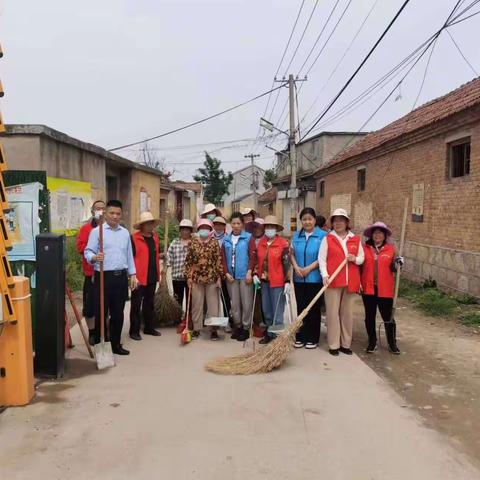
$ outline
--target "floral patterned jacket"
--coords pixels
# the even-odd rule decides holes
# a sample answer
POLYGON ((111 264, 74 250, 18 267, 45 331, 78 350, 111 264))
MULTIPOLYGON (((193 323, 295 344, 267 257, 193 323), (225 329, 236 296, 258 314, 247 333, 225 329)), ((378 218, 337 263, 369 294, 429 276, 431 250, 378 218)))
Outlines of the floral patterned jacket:
POLYGON ((187 279, 192 277, 193 282, 206 285, 215 283, 219 278, 223 278, 223 272, 220 248, 217 241, 212 237, 206 242, 201 242, 198 238, 194 237, 192 241, 185 260, 185 276, 187 279))

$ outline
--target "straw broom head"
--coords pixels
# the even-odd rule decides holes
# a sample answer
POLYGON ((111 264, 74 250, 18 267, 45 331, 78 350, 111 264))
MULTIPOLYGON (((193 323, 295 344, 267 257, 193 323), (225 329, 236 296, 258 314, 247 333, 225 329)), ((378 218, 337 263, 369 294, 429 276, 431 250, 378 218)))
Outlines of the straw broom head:
MULTIPOLYGON (((205 365, 206 370, 214 373, 228 375, 246 375, 262 373, 267 373, 281 366, 288 356, 293 347, 293 340, 296 333, 302 325, 304 319, 314 305, 328 287, 324 286, 316 295, 310 303, 290 326, 275 339, 262 348, 256 351, 231 357, 226 357, 213 360, 209 362, 205 365)), ((346 264, 347 260, 345 259, 330 277, 330 282, 334 279, 346 264)))
POLYGON ((182 320, 182 308, 175 299, 170 294, 166 279, 166 275, 163 275, 158 290, 155 295, 154 302, 154 307, 156 315, 156 318, 158 325, 163 327, 172 326, 182 320))

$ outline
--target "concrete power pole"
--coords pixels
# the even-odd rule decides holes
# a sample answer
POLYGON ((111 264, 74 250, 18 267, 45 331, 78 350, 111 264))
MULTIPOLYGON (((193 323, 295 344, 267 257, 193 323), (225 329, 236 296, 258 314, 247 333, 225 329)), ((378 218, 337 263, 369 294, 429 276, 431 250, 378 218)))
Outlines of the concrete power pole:
POLYGON ((249 154, 244 156, 244 158, 250 158, 251 162, 252 172, 252 187, 254 198, 254 210, 258 212, 258 200, 257 196, 258 180, 258 176, 256 171, 255 170, 254 158, 261 156, 258 154, 249 154))
POLYGON ((297 229, 297 198, 298 196, 296 179, 297 173, 296 141, 295 110, 295 82, 294 75, 290 73, 288 81, 289 93, 289 150, 291 169, 291 178, 289 195, 291 199, 291 224, 290 229, 293 234, 297 229))

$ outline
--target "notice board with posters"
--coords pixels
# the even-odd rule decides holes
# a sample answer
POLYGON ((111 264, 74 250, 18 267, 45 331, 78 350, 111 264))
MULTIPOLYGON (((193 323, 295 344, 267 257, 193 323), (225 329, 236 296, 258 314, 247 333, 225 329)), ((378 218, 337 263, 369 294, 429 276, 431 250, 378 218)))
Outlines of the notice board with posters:
POLYGON ((92 202, 92 190, 90 182, 85 182, 67 179, 52 177, 47 177, 47 186, 50 198, 50 215, 51 231, 55 233, 63 233, 68 236, 76 235, 81 226, 90 216, 90 210, 92 202))

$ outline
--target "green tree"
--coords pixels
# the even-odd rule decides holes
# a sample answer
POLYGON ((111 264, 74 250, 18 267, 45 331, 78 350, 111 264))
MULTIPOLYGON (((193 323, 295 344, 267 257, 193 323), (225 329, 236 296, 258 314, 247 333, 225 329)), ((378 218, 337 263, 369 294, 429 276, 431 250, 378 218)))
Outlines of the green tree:
POLYGON ((272 182, 277 178, 276 174, 273 169, 267 169, 265 172, 263 182, 265 189, 269 189, 272 185, 272 182))
POLYGON ((222 198, 228 191, 230 185, 233 180, 233 176, 230 172, 226 173, 220 167, 221 161, 209 155, 206 151, 205 156, 204 167, 198 169, 198 173, 194 177, 194 181, 201 182, 204 188, 204 195, 207 201, 216 204, 220 202, 222 198))

